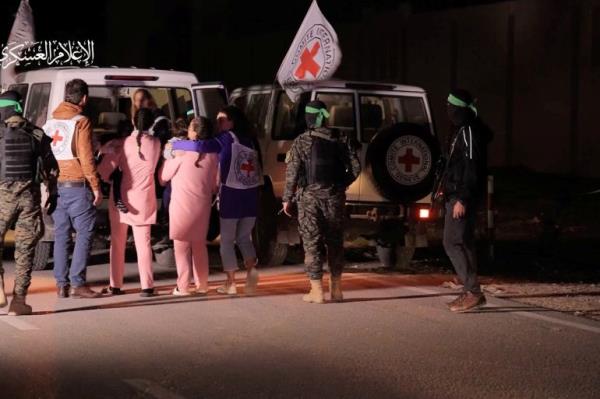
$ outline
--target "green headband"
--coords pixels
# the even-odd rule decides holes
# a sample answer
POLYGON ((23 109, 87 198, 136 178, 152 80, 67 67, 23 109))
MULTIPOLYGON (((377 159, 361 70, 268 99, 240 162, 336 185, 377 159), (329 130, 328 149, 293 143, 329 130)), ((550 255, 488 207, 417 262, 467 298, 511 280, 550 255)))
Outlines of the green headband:
POLYGON ((451 104, 458 107, 467 108, 467 107, 471 109, 475 114, 477 117, 478 113, 477 109, 474 104, 475 103, 468 104, 454 95, 450 94, 447 101, 451 104))
POLYGON ((329 118, 330 114, 329 113, 326 109, 322 108, 315 108, 310 106, 306 106, 305 111, 306 113, 311 114, 318 114, 316 119, 315 126, 317 127, 321 127, 322 125, 323 118, 329 118))
POLYGON ((8 107, 13 106, 15 110, 15 112, 20 113, 22 113, 22 109, 21 104, 17 101, 6 99, 0 99, 0 108, 8 107))

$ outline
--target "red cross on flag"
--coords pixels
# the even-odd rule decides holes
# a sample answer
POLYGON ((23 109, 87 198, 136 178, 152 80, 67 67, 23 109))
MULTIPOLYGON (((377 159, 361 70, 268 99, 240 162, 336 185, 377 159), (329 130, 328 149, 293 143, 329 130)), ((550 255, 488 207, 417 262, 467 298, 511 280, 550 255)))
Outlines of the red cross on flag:
POLYGON ((316 1, 313 1, 277 73, 277 79, 292 101, 296 101, 298 97, 302 92, 310 90, 311 83, 315 81, 327 80, 335 73, 341 61, 342 56, 336 32, 321 12, 316 1))

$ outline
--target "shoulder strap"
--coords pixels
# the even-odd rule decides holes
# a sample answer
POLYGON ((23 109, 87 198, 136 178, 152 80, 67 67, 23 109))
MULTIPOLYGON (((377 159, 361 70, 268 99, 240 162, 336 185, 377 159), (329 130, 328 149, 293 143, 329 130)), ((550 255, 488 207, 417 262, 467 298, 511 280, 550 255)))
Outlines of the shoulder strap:
POLYGON ((228 131, 228 133, 229 133, 236 144, 239 144, 239 140, 235 134, 231 131, 228 131))
POLYGON ((309 133, 310 136, 318 137, 326 140, 332 142, 338 142, 339 140, 328 135, 314 130, 310 130, 309 133))

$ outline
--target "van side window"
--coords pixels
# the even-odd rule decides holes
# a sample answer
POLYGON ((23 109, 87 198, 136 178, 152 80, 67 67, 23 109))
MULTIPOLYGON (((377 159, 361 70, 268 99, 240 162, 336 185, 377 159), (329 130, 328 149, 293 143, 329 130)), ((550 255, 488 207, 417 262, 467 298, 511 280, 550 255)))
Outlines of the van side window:
POLYGON ((429 123, 423 100, 421 97, 378 95, 360 95, 361 134, 361 141, 369 143, 378 131, 398 123, 412 123, 425 126, 429 123))
POLYGON ((29 84, 13 84, 8 87, 8 90, 15 91, 19 93, 22 99, 22 104, 26 104, 27 95, 28 89, 29 84))
POLYGON ((356 131, 356 125, 354 107, 354 96, 350 93, 321 93, 317 93, 316 99, 324 102, 325 103, 330 114, 328 121, 328 126, 332 128, 338 128, 343 134, 347 134, 356 131))
POLYGON ((39 127, 43 126, 47 119, 50 92, 51 88, 51 83, 36 83, 31 86, 29 94, 28 93, 29 99, 24 116, 33 124, 39 127))
POLYGON ((306 127, 304 117, 304 109, 310 98, 310 93, 303 93, 295 104, 294 104, 283 90, 278 93, 278 98, 274 118, 274 124, 272 136, 273 140, 292 140, 305 131, 306 127))
POLYGON ((175 95, 175 108, 176 118, 182 117, 187 119, 187 112, 194 109, 193 107, 191 94, 189 90, 185 89, 174 89, 175 95))
POLYGON ((266 125, 265 127, 266 118, 269 106, 270 97, 270 93, 249 93, 248 101, 247 103, 245 112, 256 133, 259 138, 264 138, 266 134, 266 125))

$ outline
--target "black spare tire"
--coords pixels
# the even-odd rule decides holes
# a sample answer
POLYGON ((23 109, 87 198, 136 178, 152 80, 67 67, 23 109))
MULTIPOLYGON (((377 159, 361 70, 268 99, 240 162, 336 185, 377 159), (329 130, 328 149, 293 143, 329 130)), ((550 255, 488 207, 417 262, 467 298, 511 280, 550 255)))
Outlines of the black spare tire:
POLYGON ((368 173, 374 185, 381 195, 392 201, 403 203, 410 203, 418 200, 431 193, 435 175, 435 166, 440 154, 440 148, 436 138, 430 132, 428 127, 407 123, 398 123, 379 131, 369 145, 367 152, 367 163, 368 173))

